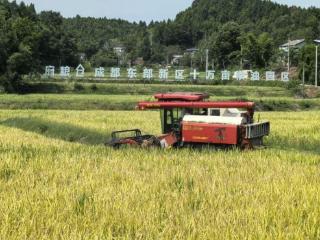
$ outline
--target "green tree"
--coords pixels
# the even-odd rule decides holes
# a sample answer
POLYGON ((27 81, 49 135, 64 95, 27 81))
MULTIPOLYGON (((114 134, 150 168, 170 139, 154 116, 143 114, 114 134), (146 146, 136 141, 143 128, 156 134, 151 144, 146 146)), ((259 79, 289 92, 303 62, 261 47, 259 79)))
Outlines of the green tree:
POLYGON ((253 33, 249 33, 240 37, 241 46, 241 50, 243 59, 247 60, 252 66, 260 68, 264 68, 267 67, 274 53, 274 44, 272 38, 270 37, 268 33, 264 33, 260 34, 257 38, 253 33))
POLYGON ((20 44, 19 49, 20 50, 11 54, 7 61, 7 66, 8 70, 12 73, 17 73, 21 75, 24 74, 28 74, 32 68, 32 64, 33 60, 32 56, 32 52, 30 47, 22 44, 20 44))
POLYGON ((15 92, 23 91, 23 87, 22 76, 29 74, 43 72, 42 66, 46 65, 72 64, 77 62, 77 52, 75 46, 74 39, 69 35, 64 33, 62 26, 63 19, 60 14, 52 12, 44 12, 37 16, 33 4, 27 6, 22 2, 19 6, 15 1, 11 2, 3 0, 0 3, 0 75, 1 83, 5 90, 9 92, 17 91, 15 92))
POLYGON ((145 62, 146 61, 149 61, 151 57, 151 46, 149 33, 145 30, 144 30, 142 34, 141 40, 139 42, 137 46, 137 48, 138 56, 143 58, 145 62))
MULTIPOLYGON (((303 77, 303 67, 305 70, 305 82, 310 84, 314 84, 315 80, 315 46, 311 44, 309 44, 305 46, 300 50, 299 59, 299 78, 302 79, 303 77)), ((318 76, 320 76, 320 64, 318 67, 318 76)))
POLYGON ((275 52, 275 45, 273 40, 271 36, 267 33, 263 33, 261 34, 260 34, 257 40, 258 46, 260 52, 261 60, 262 60, 261 64, 257 64, 258 66, 263 67, 267 67, 275 52))
POLYGON ((79 60, 78 56, 78 51, 75 38, 73 37, 71 33, 65 31, 63 27, 63 17, 58 13, 50 11, 40 12, 41 36, 39 46, 41 50, 40 58, 43 65, 53 65, 57 66, 66 65, 77 65, 79 60))
POLYGON ((111 50, 100 50, 98 53, 93 56, 92 55, 91 61, 93 65, 93 66, 98 67, 102 66, 103 67, 110 67, 117 66, 118 64, 118 56, 111 50))
POLYGON ((211 50, 211 52, 216 59, 219 66, 223 68, 225 68, 229 65, 239 60, 239 54, 241 49, 239 37, 240 37, 240 27, 237 23, 233 22, 229 22, 225 24, 217 34, 217 36, 213 35, 213 47, 211 50))

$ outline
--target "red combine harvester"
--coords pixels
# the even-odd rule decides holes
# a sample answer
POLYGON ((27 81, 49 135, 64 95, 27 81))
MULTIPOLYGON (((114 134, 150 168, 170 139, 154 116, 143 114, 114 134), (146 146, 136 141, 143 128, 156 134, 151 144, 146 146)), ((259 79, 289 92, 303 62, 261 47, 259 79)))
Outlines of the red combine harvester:
POLYGON ((137 107, 138 110, 160 109, 161 117, 162 131, 163 135, 158 137, 151 135, 143 135, 139 129, 113 132, 110 146, 117 148, 123 145, 139 146, 144 147, 156 146, 164 148, 173 147, 182 147, 188 145, 212 145, 222 147, 235 146, 244 149, 253 149, 254 147, 263 145, 263 137, 269 135, 270 131, 270 122, 262 122, 254 123, 254 112, 255 104, 252 102, 228 101, 209 101, 209 95, 200 93, 165 93, 163 94, 157 94, 154 96, 157 101, 151 102, 140 102, 137 107))

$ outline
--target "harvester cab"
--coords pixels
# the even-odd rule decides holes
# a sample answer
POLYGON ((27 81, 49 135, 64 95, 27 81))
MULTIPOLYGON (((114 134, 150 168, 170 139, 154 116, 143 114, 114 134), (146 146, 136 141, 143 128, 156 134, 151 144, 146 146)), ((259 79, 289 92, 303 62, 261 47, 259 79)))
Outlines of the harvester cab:
MULTIPOLYGON (((209 95, 201 93, 177 93, 161 93, 154 96, 157 101, 149 102, 140 102, 137 107, 139 110, 160 109, 162 136, 158 137, 151 135, 142 135, 140 130, 135 136, 127 138, 118 138, 114 137, 110 145, 113 146, 119 146, 123 144, 141 146, 159 146, 165 148, 174 146, 179 147, 187 145, 211 145, 227 147, 228 146, 237 146, 243 149, 251 149, 257 146, 262 146, 264 137, 270 134, 270 122, 254 122, 254 110, 255 104, 252 102, 230 101, 209 101, 209 95)), ((127 130, 122 132, 132 132, 132 130, 127 130)))

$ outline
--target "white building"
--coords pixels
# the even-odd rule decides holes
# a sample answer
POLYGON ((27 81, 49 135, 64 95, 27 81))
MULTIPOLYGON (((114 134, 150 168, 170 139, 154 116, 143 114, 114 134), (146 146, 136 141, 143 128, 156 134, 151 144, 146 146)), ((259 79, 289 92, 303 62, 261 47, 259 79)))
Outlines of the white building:
POLYGON ((289 47, 294 49, 301 48, 306 44, 305 39, 299 39, 297 40, 293 40, 286 43, 280 46, 279 49, 285 52, 288 52, 289 48, 289 47))
POLYGON ((172 58, 171 64, 174 65, 175 64, 179 64, 181 59, 183 58, 183 55, 181 55, 175 54, 177 55, 173 55, 172 58))
POLYGON ((125 47, 119 46, 117 46, 113 48, 114 52, 119 56, 123 55, 125 52, 125 47))

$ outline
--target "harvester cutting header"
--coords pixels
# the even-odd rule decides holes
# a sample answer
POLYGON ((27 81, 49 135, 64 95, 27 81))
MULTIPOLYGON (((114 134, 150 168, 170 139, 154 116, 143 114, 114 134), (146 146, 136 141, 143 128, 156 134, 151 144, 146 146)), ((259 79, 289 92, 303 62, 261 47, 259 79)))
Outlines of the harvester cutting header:
POLYGON ((251 149, 257 146, 262 146, 264 137, 270 134, 270 122, 254 122, 254 111, 255 105, 253 102, 231 101, 209 101, 209 95, 201 93, 161 93, 154 96, 157 101, 138 103, 137 108, 139 110, 160 109, 161 122, 162 128, 162 135, 158 137, 151 135, 142 135, 141 130, 137 129, 113 132, 110 145, 114 147, 119 147, 122 145, 130 145, 146 147, 151 146, 158 146, 163 148, 172 147, 182 147, 188 145, 212 145, 222 147, 235 146, 244 149, 251 149), (122 137, 120 136, 131 134, 131 136, 122 137))

